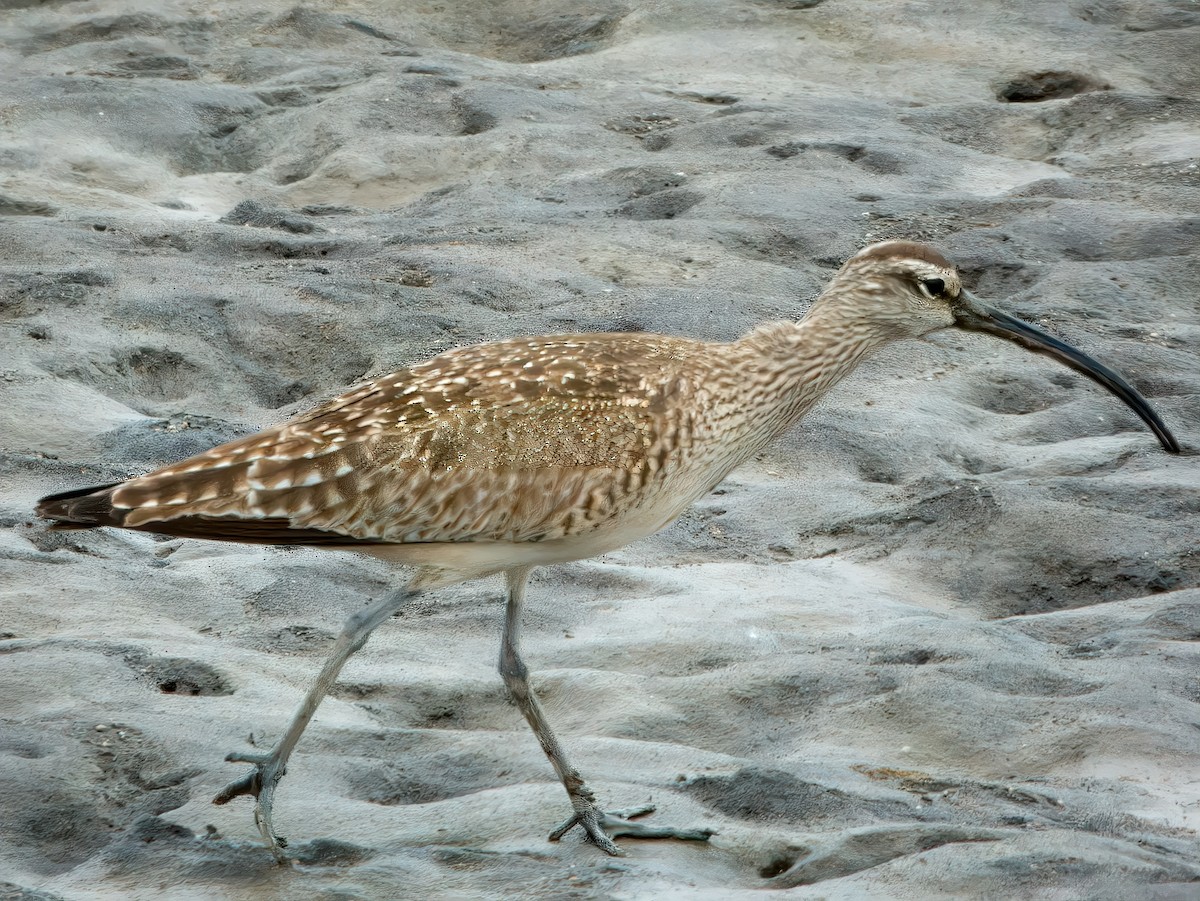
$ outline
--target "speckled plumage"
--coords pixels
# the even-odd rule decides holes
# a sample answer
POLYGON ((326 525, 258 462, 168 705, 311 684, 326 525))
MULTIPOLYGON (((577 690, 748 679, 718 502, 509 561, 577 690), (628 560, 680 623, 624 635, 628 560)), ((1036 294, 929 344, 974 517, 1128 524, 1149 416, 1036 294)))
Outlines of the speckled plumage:
MULTIPOLYGON (((582 539, 579 556, 589 556, 661 527, 788 424, 815 398, 815 390, 795 391, 794 357, 775 360, 763 348, 796 340, 794 322, 764 327, 736 344, 717 344, 660 336, 628 334, 579 335, 506 341, 451 350, 419 365, 372 380, 291 421, 115 486, 109 495, 114 517, 122 527, 207 538, 341 546, 348 542, 410 544, 481 542, 530 543, 582 539)), ((388 555, 403 560, 403 548, 393 548, 388 555)))
POLYGON ((452 350, 416 366, 371 381, 287 423, 126 483, 112 493, 114 509, 128 509, 124 525, 143 528, 156 524, 187 531, 189 517, 220 518, 236 531, 238 519, 285 519, 291 528, 326 531, 369 542, 543 541, 601 525, 629 507, 646 486, 680 464, 693 446, 695 419, 690 406, 711 379, 712 364, 701 342, 637 335, 580 335, 507 341, 452 350))

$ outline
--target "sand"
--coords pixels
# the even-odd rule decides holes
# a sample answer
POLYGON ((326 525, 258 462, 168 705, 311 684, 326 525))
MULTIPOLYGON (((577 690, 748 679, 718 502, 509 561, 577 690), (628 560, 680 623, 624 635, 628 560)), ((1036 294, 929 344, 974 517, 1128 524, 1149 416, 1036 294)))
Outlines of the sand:
POLYGON ((1200 13, 1192 2, 897 4, 850 0, 678 0, 654 4, 447 0, 422 4, 6 0, 0 8, 0 897, 7 899, 762 898, 764 890, 799 898, 1199 898, 1200 570, 1196 446, 1200 420, 1200 13), (1125 407, 1081 377, 992 337, 954 333, 890 349, 869 362, 773 450, 742 468, 665 532, 600 559, 538 571, 526 614, 526 655, 553 724, 605 805, 658 804, 654 820, 719 830, 708 845, 623 840, 623 859, 548 833, 567 813, 566 797, 494 671, 502 612, 498 579, 423 597, 354 657, 293 758, 275 812, 298 864, 279 868, 258 842, 247 799, 214 808, 210 797, 244 770, 222 756, 278 737, 347 613, 399 584, 404 574, 351 554, 222 545, 111 531, 51 533, 31 513, 38 495, 136 474, 280 419, 353 383, 458 344, 531 333, 637 329, 728 340, 763 319, 799 316, 843 259, 865 244, 894 236, 930 241, 958 263, 971 290, 1120 368, 1151 399, 1186 448, 1170 457, 1125 407))

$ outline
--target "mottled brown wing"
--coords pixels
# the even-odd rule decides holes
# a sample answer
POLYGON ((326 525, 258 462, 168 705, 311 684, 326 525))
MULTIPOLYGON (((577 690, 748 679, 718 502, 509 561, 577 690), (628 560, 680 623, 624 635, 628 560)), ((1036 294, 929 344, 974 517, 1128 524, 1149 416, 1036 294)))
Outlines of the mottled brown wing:
POLYGON ((452 350, 420 365, 371 381, 287 423, 227 444, 107 490, 114 525, 172 534, 273 543, 407 542, 546 539, 604 521, 666 464, 659 436, 684 428, 682 396, 693 390, 698 375, 681 361, 703 359, 691 341, 654 336, 590 335, 503 342, 452 350))

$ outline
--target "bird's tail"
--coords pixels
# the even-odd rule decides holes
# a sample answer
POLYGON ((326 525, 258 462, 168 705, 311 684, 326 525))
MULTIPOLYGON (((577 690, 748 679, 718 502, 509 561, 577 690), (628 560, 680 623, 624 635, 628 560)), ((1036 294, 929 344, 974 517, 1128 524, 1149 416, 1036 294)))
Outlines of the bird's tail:
MULTIPOLYGON (((106 525, 176 536, 259 544, 314 545, 336 547, 377 543, 375 538, 358 538, 321 528, 294 527, 286 517, 211 513, 202 512, 159 518, 145 517, 146 510, 159 510, 159 505, 152 495, 131 506, 113 503, 113 493, 130 482, 118 482, 45 496, 37 502, 36 514, 55 521, 50 528, 56 530, 90 529, 106 525)), ((139 483, 156 478, 153 474, 133 481, 135 490, 152 492, 154 487, 152 480, 149 488, 138 488, 139 483)), ((170 504, 165 509, 182 511, 182 505, 170 504)))
POLYGON ((62 529, 83 529, 104 526, 121 526, 125 511, 115 511, 111 500, 114 489, 122 483, 118 482, 50 495, 42 498, 37 502, 36 511, 39 516, 56 521, 53 528, 62 529))

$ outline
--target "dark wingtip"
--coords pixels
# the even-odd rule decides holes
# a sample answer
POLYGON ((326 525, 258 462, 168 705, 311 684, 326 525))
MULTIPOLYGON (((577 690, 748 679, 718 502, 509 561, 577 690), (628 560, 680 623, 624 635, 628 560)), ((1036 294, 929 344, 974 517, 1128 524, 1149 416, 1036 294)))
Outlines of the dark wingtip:
POLYGON ((57 526, 65 527, 88 528, 107 525, 120 525, 119 519, 115 517, 111 499, 112 490, 121 483, 112 483, 45 496, 38 501, 35 509, 38 516, 56 521, 57 526))

